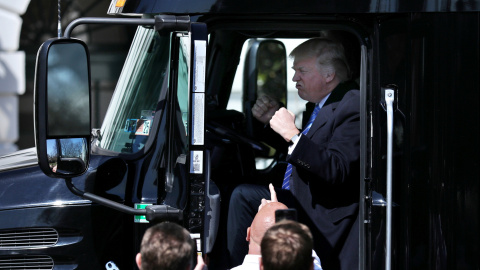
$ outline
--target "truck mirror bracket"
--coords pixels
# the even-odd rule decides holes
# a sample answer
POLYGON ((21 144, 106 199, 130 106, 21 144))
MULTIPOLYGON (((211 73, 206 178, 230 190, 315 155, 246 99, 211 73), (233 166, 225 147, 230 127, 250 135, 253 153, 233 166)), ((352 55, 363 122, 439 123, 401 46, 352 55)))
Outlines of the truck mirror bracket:
POLYGON ((66 28, 63 36, 66 38, 70 38, 73 29, 79 25, 86 24, 104 24, 127 25, 135 25, 152 26, 156 25, 155 19, 142 18, 113 18, 91 17, 82 18, 76 19, 69 24, 66 28))
POLYGON ((155 22, 154 29, 160 33, 160 34, 164 33, 175 32, 189 32, 190 28, 190 17, 188 16, 163 15, 158 15, 156 16, 155 17, 155 22))
POLYGON ((188 32, 190 29, 190 16, 161 15, 157 15, 154 19, 148 18, 113 18, 91 17, 80 18, 73 21, 67 26, 63 35, 66 38, 70 38, 72 33, 73 29, 79 25, 86 24, 105 24, 128 25, 140 25, 154 27, 155 30, 161 33, 170 32, 188 32))
POLYGON ((83 191, 74 186, 72 182, 71 178, 65 178, 66 184, 70 191, 76 195, 89 200, 96 203, 119 211, 127 214, 134 215, 145 215, 147 221, 160 221, 158 220, 167 221, 183 221, 183 210, 179 209, 166 205, 150 205, 143 209, 136 209, 122 204, 88 192, 83 191))

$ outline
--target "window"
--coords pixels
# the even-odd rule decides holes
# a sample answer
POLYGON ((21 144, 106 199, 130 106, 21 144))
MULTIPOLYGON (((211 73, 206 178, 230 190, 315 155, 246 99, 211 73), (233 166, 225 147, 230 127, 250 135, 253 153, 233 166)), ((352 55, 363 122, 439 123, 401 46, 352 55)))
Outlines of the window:
MULTIPOLYGON (((277 42, 273 42, 265 43, 266 48, 261 49, 264 44, 256 42, 263 39, 248 39, 243 46, 239 65, 236 72, 227 109, 243 112, 248 117, 253 117, 250 113, 245 111, 244 107, 248 89, 243 85, 244 81, 244 67, 250 63, 242 60, 248 59, 247 54, 251 46, 258 46, 255 66, 257 75, 255 99, 263 95, 268 95, 283 104, 296 115, 296 126, 301 127, 306 102, 299 97, 295 85, 291 79, 293 78, 293 60, 288 56, 292 50, 307 39, 276 39, 277 42), (285 65, 284 58, 287 57, 286 70, 286 98, 285 95, 285 90, 284 73, 282 77, 279 73, 284 72, 285 68, 278 65, 285 65), (284 47, 286 52, 284 56, 278 55, 278 53, 284 53, 284 47)), ((260 170, 265 169, 271 165, 274 159, 270 157, 262 157, 256 157, 256 169, 260 170)), ((251 99, 251 106, 255 101, 251 99)))
MULTIPOLYGON (((287 108, 296 114, 296 120, 297 126, 301 126, 302 117, 302 113, 305 109, 305 105, 306 101, 302 100, 298 95, 294 84, 291 79, 293 78, 293 69, 290 68, 293 66, 293 61, 291 58, 287 57, 287 108)), ((243 112, 242 99, 243 79, 244 65, 244 61, 240 61, 233 83, 231 96, 226 109, 238 110, 237 111, 243 112)), ((307 39, 276 39, 285 45, 287 56, 288 56, 293 49, 307 39)), ((249 39, 244 43, 240 59, 244 60, 247 52, 249 43, 254 39, 249 39)), ((258 81, 257 83, 262 83, 262 81, 258 81)))
POLYGON ((134 153, 144 149, 147 140, 151 134, 160 93, 168 89, 168 81, 170 53, 170 36, 160 36, 155 30, 139 27, 135 36, 109 107, 97 142, 97 146, 112 151, 120 153, 134 153))

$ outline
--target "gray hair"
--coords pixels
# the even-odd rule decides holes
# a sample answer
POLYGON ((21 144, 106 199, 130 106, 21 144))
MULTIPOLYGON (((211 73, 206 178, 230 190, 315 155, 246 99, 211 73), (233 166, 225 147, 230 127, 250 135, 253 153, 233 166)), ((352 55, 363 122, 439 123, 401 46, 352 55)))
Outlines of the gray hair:
POLYGON ((334 72, 341 83, 350 79, 350 70, 345 55, 344 49, 341 43, 327 38, 313 38, 304 42, 298 46, 290 53, 290 57, 297 59, 303 59, 311 57, 317 57, 317 66, 322 74, 325 76, 334 72))

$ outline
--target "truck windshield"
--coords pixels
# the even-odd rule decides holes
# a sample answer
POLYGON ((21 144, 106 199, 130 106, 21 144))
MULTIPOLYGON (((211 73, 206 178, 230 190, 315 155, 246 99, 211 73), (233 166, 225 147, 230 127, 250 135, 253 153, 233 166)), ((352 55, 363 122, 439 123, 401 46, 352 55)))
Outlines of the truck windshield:
POLYGON ((133 41, 114 93, 101 128, 97 144, 100 148, 120 153, 134 153, 143 149, 151 133, 156 109, 161 91, 166 91, 168 83, 170 48, 170 35, 160 36, 155 30, 139 27, 133 41))

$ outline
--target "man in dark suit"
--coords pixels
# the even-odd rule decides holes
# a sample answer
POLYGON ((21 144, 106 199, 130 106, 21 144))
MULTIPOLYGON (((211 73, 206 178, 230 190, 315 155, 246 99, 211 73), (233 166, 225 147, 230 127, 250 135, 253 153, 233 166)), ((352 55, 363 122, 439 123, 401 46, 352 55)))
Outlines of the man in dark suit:
MULTIPOLYGON (((309 226, 314 237, 314 247, 325 269, 358 269, 359 232, 358 226, 358 211, 360 180, 359 172, 360 118, 359 111, 360 101, 358 87, 354 82, 349 81, 349 69, 341 43, 323 38, 315 38, 307 41, 298 46, 291 54, 294 59, 295 74, 293 78, 300 97, 315 107, 301 133, 295 125, 295 115, 285 108, 280 108, 277 102, 267 97, 260 97, 252 109, 253 115, 260 121, 269 125, 271 129, 290 144, 286 161, 289 163, 281 190, 277 190, 279 200, 289 206, 297 208, 299 215, 299 221, 309 226)), ((234 266, 238 255, 242 258, 243 247, 239 240, 243 235, 232 237, 245 230, 243 226, 249 225, 261 200, 270 196, 267 188, 253 185, 241 185, 234 190, 230 202, 228 222, 228 236, 227 245, 234 266)))

